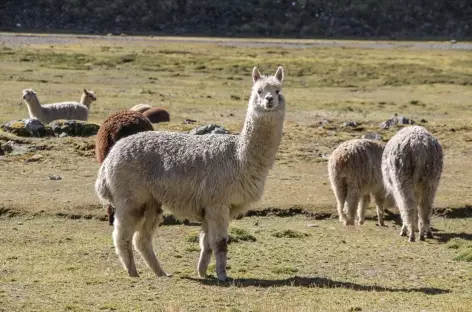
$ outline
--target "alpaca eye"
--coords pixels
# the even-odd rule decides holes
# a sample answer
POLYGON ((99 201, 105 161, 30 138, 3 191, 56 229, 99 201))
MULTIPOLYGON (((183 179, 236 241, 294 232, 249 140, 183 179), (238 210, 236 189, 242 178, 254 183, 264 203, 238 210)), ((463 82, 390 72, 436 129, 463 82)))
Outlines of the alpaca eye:
POLYGON ((276 94, 278 95, 280 91, 278 90, 276 90, 276 94))
POLYGON ((262 90, 258 90, 258 91, 259 96, 262 92, 262 90))

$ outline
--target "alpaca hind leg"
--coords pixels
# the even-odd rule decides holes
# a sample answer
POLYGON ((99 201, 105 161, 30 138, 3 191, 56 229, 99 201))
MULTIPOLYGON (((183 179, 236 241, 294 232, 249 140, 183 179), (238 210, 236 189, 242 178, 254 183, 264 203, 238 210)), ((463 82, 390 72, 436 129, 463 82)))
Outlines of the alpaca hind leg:
POLYGON ((117 215, 114 221, 113 241, 114 239, 115 250, 123 266, 127 271, 129 276, 134 277, 139 277, 135 264, 134 259, 132 245, 132 240, 135 229, 137 219, 133 215, 129 214, 121 214, 121 213, 117 215))
POLYGON ((386 201, 384 196, 382 195, 384 194, 375 194, 376 211, 377 213, 378 221, 378 225, 381 226, 385 226, 384 219, 384 213, 385 203, 386 201))
POLYGON ((348 191, 347 198, 346 203, 347 201, 347 219, 345 225, 354 225, 355 214, 356 212, 360 197, 357 191, 353 190, 354 189, 349 189, 348 191))
POLYGON ((215 252, 216 266, 216 272, 217 276, 220 281, 225 281, 228 279, 226 271, 228 244, 228 232, 230 212, 228 206, 222 205, 215 205, 217 206, 207 207, 205 211, 205 220, 208 225, 208 230, 210 247, 215 252))
POLYGON ((344 182, 338 180, 337 184, 332 183, 332 187, 336 198, 337 204, 337 209, 339 217, 339 221, 345 224, 347 220, 346 214, 344 212, 344 208, 346 200, 347 194, 347 189, 344 182))
POLYGON ((365 212, 369 205, 371 199, 370 194, 365 194, 361 199, 358 205, 358 211, 357 209, 358 217, 358 224, 361 225, 364 223, 365 216, 365 212))
POLYGON ((427 238, 433 238, 431 226, 432 207, 434 198, 435 190, 425 190, 423 193, 418 206, 419 228, 420 236, 420 240, 425 240, 425 234, 427 238))
POLYGON ((205 220, 202 224, 202 229, 200 233, 200 247, 201 249, 200 256, 197 269, 200 277, 203 278, 207 277, 207 270, 211 259, 212 251, 210 247, 208 228, 206 221, 205 220))
POLYGON ((152 236, 156 229, 159 224, 163 221, 162 216, 162 212, 160 204, 155 203, 151 205, 145 205, 144 208, 142 219, 138 227, 133 239, 134 247, 141 255, 150 269, 154 272, 156 276, 160 277, 165 276, 171 276, 165 272, 161 266, 153 250, 152 245, 152 236))
POLYGON ((402 220, 402 228, 400 234, 401 236, 405 236, 405 234, 408 234, 410 243, 415 241, 415 230, 417 226, 417 202, 415 198, 411 188, 407 188, 404 184, 404 190, 398 190, 395 195, 401 214, 402 220))

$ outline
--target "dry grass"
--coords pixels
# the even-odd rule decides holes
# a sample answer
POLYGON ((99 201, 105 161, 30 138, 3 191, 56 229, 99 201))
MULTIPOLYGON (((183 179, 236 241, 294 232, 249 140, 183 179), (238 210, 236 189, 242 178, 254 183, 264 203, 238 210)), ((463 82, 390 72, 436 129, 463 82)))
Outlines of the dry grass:
POLYGON ((283 140, 262 201, 254 205, 255 209, 279 208, 306 211, 306 216, 244 218, 233 223, 229 273, 237 280, 228 284, 218 284, 211 280, 198 280, 195 271, 199 248, 194 238, 199 228, 180 225, 160 227, 156 238, 155 247, 165 268, 176 275, 169 279, 155 279, 138 256, 138 266, 143 276, 136 281, 127 277, 112 249, 111 230, 103 220, 105 213, 92 190, 98 167, 93 157, 94 138, 25 139, 0 132, 0 144, 12 139, 37 149, 28 155, 10 156, 0 164, 0 264, 0 311, 101 310, 151 310, 174 311, 208 310, 247 311, 286 310, 309 311, 468 311, 472 285, 471 264, 466 261, 470 250, 467 243, 444 244, 453 238, 471 241, 470 207, 472 192, 468 182, 472 172, 469 162, 471 136, 472 73, 470 51, 397 49, 324 48, 260 46, 248 49, 249 41, 162 41, 158 38, 127 41, 96 37, 57 43, 52 36, 27 46, 8 43, 0 46, 1 122, 28 116, 21 100, 21 89, 34 87, 42 103, 80 98, 83 87, 95 90, 99 101, 93 103, 90 117, 93 122, 101 122, 111 113, 143 103, 164 107, 170 112, 172 122, 156 125, 156 129, 187 131, 197 125, 182 125, 185 118, 196 119, 198 124, 217 123, 237 133, 242 126, 251 84, 250 71, 255 64, 265 73, 274 71, 279 64, 286 68, 285 94, 288 108, 283 140), (327 178, 326 158, 339 143, 371 131, 379 133, 386 141, 399 129, 381 130, 379 124, 396 112, 416 120, 438 137, 445 150, 445 166, 435 206, 449 218, 437 217, 433 223, 438 239, 424 243, 409 244, 398 236, 398 223, 391 217, 387 228, 377 228, 372 221, 361 228, 344 228, 333 218, 316 222, 315 218, 334 216, 336 203, 327 178), (343 122, 352 120, 359 124, 356 128, 342 127, 343 122), (43 156, 38 162, 24 162, 35 153, 43 156), (62 180, 48 180, 51 174, 61 175, 62 180), (323 118, 332 121, 320 128, 323 118))

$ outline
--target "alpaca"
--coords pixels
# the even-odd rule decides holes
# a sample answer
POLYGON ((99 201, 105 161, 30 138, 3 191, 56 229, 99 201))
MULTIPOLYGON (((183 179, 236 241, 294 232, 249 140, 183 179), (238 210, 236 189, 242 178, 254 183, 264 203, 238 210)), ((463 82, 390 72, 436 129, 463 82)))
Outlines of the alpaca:
POLYGON ((97 99, 93 91, 84 89, 84 91, 82 95, 79 103, 85 105, 88 109, 90 112, 90 109, 92 102, 96 101, 97 99))
POLYGON ((147 104, 138 104, 129 109, 131 111, 136 111, 142 113, 147 110, 151 108, 151 106, 147 104))
POLYGON ((443 150, 437 139, 421 126, 410 126, 402 129, 390 139, 384 150, 382 158, 382 172, 385 186, 389 192, 393 194, 396 203, 399 208, 402 219, 402 228, 400 232, 400 236, 406 236, 408 230, 409 242, 415 242, 415 231, 419 228, 420 240, 425 240, 425 233, 428 238, 433 238, 430 224, 432 212, 432 207, 442 172, 443 164, 443 150))
POLYGON ((354 225, 354 218, 357 205, 358 224, 362 225, 364 221, 364 213, 370 202, 371 194, 373 195, 375 200, 379 225, 384 226, 383 216, 384 214, 384 208, 393 206, 393 198, 386 193, 383 183, 381 169, 382 152, 385 146, 381 143, 373 140, 365 139, 354 139, 342 143, 336 148, 330 157, 328 163, 328 170, 330 182, 337 201, 337 208, 340 222, 342 222, 346 225, 354 225), (347 217, 344 211, 345 203, 347 204, 347 217))
POLYGON ((166 122, 170 121, 170 117, 169 113, 165 110, 161 108, 153 107, 151 107, 143 112, 142 114, 146 117, 153 123, 166 122))
POLYGON ((77 102, 64 102, 44 105, 40 105, 39 101, 35 92, 31 89, 24 89, 23 92, 23 99, 26 103, 28 108, 30 118, 36 119, 40 121, 45 124, 49 123, 54 120, 62 119, 69 120, 81 120, 88 121, 88 108, 84 105, 77 102))
POLYGON ((273 164, 281 140, 285 113, 285 100, 281 93, 283 77, 283 68, 279 67, 274 76, 261 76, 256 66, 252 72, 253 86, 243 129, 240 135, 223 134, 196 136, 182 133, 146 131, 119 140, 111 150, 99 170, 95 186, 96 193, 103 203, 111 202, 115 207, 115 220, 113 236, 116 253, 130 276, 138 277, 132 250, 132 242, 147 264, 157 276, 167 276, 152 250, 152 234, 157 225, 163 220, 161 206, 165 206, 179 219, 185 218, 202 222, 200 241, 201 252, 197 268, 200 277, 206 277, 209 263, 213 251, 216 259, 216 273, 219 280, 223 281, 227 279, 226 267, 227 257, 228 229, 230 220, 246 212, 250 204, 261 198, 268 173, 273 164))
MULTIPOLYGON (((132 111, 122 111, 108 116, 101 125, 96 137, 96 145, 95 150, 96 158, 99 164, 102 164, 113 145, 120 139, 142 131, 152 131, 153 127, 149 120, 138 112, 132 111)), ((113 225, 114 221, 114 208, 110 203, 107 207, 109 225, 113 225)))

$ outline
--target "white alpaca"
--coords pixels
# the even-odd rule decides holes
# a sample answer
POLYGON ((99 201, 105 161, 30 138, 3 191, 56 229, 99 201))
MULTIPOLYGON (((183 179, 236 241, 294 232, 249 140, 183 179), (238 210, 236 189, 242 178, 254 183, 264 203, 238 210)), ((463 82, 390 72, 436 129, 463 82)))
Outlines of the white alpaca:
POLYGON ((419 227, 420 240, 425 240, 425 233, 428 238, 433 238, 430 224, 433 204, 443 168, 443 154, 441 144, 426 129, 420 126, 410 126, 402 129, 390 139, 384 150, 382 158, 382 172, 385 186, 394 197, 401 214, 403 226, 399 235, 406 236, 408 230, 409 242, 415 241, 415 231, 419 227))
POLYGON ((82 120, 87 121, 88 117, 88 108, 84 105, 77 102, 64 102, 51 104, 41 105, 39 101, 35 92, 31 89, 24 89, 23 92, 23 99, 26 103, 28 108, 30 118, 37 119, 45 124, 49 123, 54 120, 62 119, 69 120, 82 120))
POLYGON ((130 107, 130 111, 136 111, 142 113, 147 110, 151 108, 151 106, 147 104, 138 104, 136 105, 131 108, 130 107))
POLYGON ((99 170, 95 188, 98 197, 105 203, 112 203, 116 210, 113 237, 116 251, 124 267, 130 276, 138 276, 134 261, 131 242, 157 276, 166 276, 152 249, 152 234, 155 228, 162 220, 162 205, 166 206, 177 218, 185 218, 202 222, 202 231, 200 237, 201 252, 198 267, 199 275, 205 278, 212 252, 215 253, 217 278, 222 281, 227 279, 226 271, 228 228, 231 219, 246 212, 249 205, 261 198, 268 173, 273 164, 281 140, 285 110, 285 101, 281 93, 283 77, 283 70, 280 66, 274 76, 261 76, 257 68, 253 69, 253 86, 244 127, 240 135, 220 134, 216 135, 194 136, 181 133, 146 131, 119 140, 105 159, 99 170))
POLYGON ((93 91, 84 89, 84 91, 82 95, 79 103, 85 105, 88 109, 90 112, 90 109, 92 102, 96 101, 97 99, 93 91))
POLYGON ((337 201, 337 208, 339 216, 339 220, 346 225, 354 225, 354 218, 357 207, 358 221, 359 225, 363 224, 364 220, 364 213, 370 202, 370 194, 374 196, 376 204, 379 225, 384 226, 383 216, 385 207, 394 206, 393 198, 386 193, 383 183, 381 169, 382 154, 384 149, 384 145, 377 141, 365 139, 354 139, 342 143, 334 150, 329 159, 328 164, 328 170, 330 182, 337 201), (343 212, 346 203, 347 215, 343 212))

